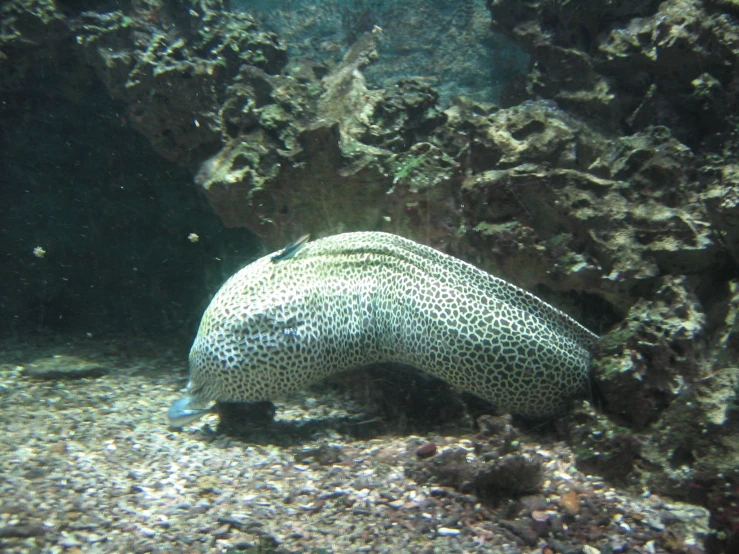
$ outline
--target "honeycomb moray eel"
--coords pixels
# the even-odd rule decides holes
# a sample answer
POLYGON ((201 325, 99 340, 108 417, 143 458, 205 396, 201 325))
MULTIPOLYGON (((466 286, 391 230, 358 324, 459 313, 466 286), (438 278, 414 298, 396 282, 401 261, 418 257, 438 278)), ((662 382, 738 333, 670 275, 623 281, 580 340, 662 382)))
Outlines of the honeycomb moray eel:
POLYGON ((175 402, 169 410, 170 425, 181 427, 208 411, 212 401, 243 402, 270 400, 341 371, 382 362, 393 362, 411 365, 494 404, 500 410, 532 417, 546 416, 563 409, 568 398, 582 389, 587 382, 590 358, 589 350, 598 337, 562 312, 529 293, 456 258, 395 235, 377 232, 356 232, 332 236, 306 243, 306 237, 274 254, 268 255, 243 268, 224 284, 205 311, 189 356, 190 374, 187 396, 175 402))

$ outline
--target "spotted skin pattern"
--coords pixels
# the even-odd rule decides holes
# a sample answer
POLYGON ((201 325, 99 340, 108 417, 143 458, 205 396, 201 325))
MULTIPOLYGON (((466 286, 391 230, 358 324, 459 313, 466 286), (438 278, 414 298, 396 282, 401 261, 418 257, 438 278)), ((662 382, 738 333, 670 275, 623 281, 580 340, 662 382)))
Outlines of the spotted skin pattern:
POLYGON ((341 371, 381 362, 394 362, 411 365, 486 400, 502 411, 537 417, 558 412, 572 394, 582 390, 587 380, 591 347, 598 337, 557 309, 525 291, 446 254, 395 235, 376 232, 361 232, 336 235, 308 243, 284 260, 272 253, 246 266, 225 283, 206 310, 190 353, 190 396, 196 401, 267 401, 341 371))

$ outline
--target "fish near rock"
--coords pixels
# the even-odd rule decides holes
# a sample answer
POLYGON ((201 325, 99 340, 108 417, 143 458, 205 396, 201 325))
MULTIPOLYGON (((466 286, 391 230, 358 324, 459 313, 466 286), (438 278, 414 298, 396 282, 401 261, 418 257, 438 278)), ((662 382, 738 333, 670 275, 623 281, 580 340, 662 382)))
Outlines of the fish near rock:
POLYGON ((211 402, 254 402, 277 398, 341 371, 388 361, 413 366, 494 404, 500 410, 530 417, 542 417, 561 411, 570 397, 583 389, 589 376, 590 349, 598 337, 567 315, 529 293, 456 258, 401 237, 381 232, 356 232, 331 236, 308 243, 307 236, 278 252, 254 261, 232 276, 216 294, 204 314, 189 356, 190 376, 187 396, 175 402, 168 413, 172 426, 183 426, 209 410, 211 402))

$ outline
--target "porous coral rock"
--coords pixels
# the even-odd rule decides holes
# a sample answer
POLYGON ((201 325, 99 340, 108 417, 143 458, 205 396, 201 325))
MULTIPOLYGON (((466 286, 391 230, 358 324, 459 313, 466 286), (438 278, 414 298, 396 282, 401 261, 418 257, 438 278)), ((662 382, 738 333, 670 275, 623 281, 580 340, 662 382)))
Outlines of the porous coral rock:
POLYGON ((622 116, 621 98, 616 96, 613 84, 607 73, 598 71, 593 52, 605 31, 633 18, 653 13, 659 3, 655 0, 647 2, 633 0, 623 1, 591 2, 580 0, 543 0, 523 3, 512 0, 487 0, 492 16, 493 28, 510 37, 531 54, 530 72, 526 78, 515 83, 503 96, 507 104, 514 104, 526 98, 540 98, 553 99, 562 107, 606 128, 616 129, 622 116))
POLYGON ((487 459, 483 456, 470 462, 467 458, 467 451, 461 448, 446 449, 430 459, 414 463, 407 470, 410 475, 421 484, 430 482, 456 488, 461 492, 474 494, 484 502, 497 503, 506 498, 518 497, 528 493, 536 492, 541 480, 541 459, 532 459, 517 452, 505 454, 487 459))
POLYGON ((488 171, 465 180, 462 188, 467 223, 473 226, 475 234, 470 240, 479 251, 487 253, 479 263, 495 273, 530 288, 545 282, 552 288, 583 290, 590 287, 602 277, 603 271, 593 257, 579 257, 574 253, 583 250, 585 236, 578 231, 579 218, 588 211, 594 215, 595 198, 609 190, 614 183, 579 171, 562 169, 556 170, 532 164, 525 164, 512 169, 488 171), (571 200, 580 200, 578 207, 573 209, 571 200))
POLYGON ((488 5, 493 16, 494 27, 518 42, 532 55, 531 70, 524 82, 520 82, 505 95, 511 102, 528 98, 546 98, 555 100, 559 105, 597 125, 615 132, 635 132, 653 125, 668 125, 678 139, 693 146, 711 138, 712 133, 726 129, 726 114, 736 110, 736 69, 739 59, 739 32, 734 18, 709 9, 699 0, 670 0, 665 2, 544 0, 522 3, 511 0, 489 0, 488 5))
MULTIPOLYGON (((172 13, 161 8, 155 19, 140 12, 128 14, 121 11, 102 13, 84 12, 74 23, 78 43, 83 46, 90 61, 100 74, 112 95, 125 101, 129 107, 128 116, 132 125, 149 139, 156 150, 165 157, 193 169, 206 157, 216 151, 227 131, 219 117, 225 99, 224 92, 239 79, 243 82, 252 75, 243 67, 250 66, 269 74, 278 73, 286 63, 286 53, 274 34, 259 31, 250 16, 223 11, 220 2, 204 3, 194 1, 190 10, 183 16, 177 7, 172 13)), ((261 99, 253 90, 250 101, 258 106, 261 99)), ((255 83, 252 88, 258 90, 261 84, 255 83)))
POLYGON ((466 178, 461 188, 466 224, 480 233, 472 242, 487 254, 481 262, 486 269, 530 288, 545 282, 549 288, 596 291, 619 309, 627 312, 634 299, 631 291, 638 285, 648 284, 662 274, 693 273, 723 265, 723 253, 712 232, 690 170, 692 155, 686 147, 674 139, 666 129, 654 129, 611 144, 580 131, 581 125, 562 118, 522 118, 515 116, 525 110, 527 105, 500 111, 488 120, 489 128, 484 132, 485 142, 477 138, 476 157, 493 156, 497 167, 512 167, 481 172, 466 178))
POLYGON ((641 300, 635 303, 622 323, 602 338, 593 367, 595 380, 604 396, 607 411, 624 419, 638 429, 657 419, 662 411, 682 392, 686 383, 698 377, 700 344, 706 339, 706 319, 701 306, 685 277, 664 278, 653 300, 641 300))
POLYGON ((371 113, 368 123, 369 124, 361 138, 363 142, 397 152, 406 150, 416 142, 427 140, 430 134, 440 125, 446 123, 447 115, 438 109, 439 96, 435 89, 418 79, 405 78, 400 80, 380 96, 371 113))
POLYGON ((600 70, 616 78, 620 90, 631 91, 631 96, 625 96, 624 108, 631 126, 637 128, 656 123, 669 124, 676 136, 695 144, 712 132, 722 129, 727 121, 721 116, 735 106, 736 99, 727 94, 735 75, 734 69, 739 61, 739 35, 736 24, 726 17, 708 13, 703 2, 696 0, 674 0, 661 4, 658 12, 648 17, 633 20, 628 26, 612 30, 607 39, 601 42, 598 55, 600 70))
POLYGON ((714 177, 709 183, 707 189, 702 195, 711 222, 724 247, 728 249, 735 264, 739 264, 739 165, 731 163, 722 166, 714 177))

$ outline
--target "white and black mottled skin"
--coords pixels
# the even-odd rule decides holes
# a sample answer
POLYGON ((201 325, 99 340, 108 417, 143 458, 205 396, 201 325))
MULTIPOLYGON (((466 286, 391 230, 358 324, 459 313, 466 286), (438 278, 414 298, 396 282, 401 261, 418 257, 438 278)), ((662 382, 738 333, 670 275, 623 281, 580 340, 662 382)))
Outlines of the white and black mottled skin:
POLYGON ((190 396, 194 406, 208 401, 262 401, 277 398, 337 372, 380 362, 396 362, 411 365, 491 402, 500 410, 527 416, 545 416, 561 409, 568 397, 584 388, 588 374, 591 347, 598 337, 557 309, 525 291, 446 254, 395 235, 377 232, 361 232, 336 235, 310 242, 283 260, 269 254, 242 269, 223 285, 205 312, 190 354, 190 396))

